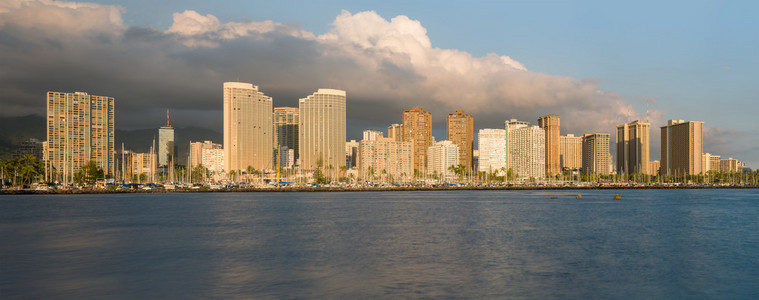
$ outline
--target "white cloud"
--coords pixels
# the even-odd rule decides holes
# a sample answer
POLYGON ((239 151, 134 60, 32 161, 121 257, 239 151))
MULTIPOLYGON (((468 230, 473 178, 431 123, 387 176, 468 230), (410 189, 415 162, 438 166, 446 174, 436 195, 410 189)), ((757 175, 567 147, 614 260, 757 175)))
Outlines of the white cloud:
POLYGON ((54 1, 46 0, 5 0, 0 3, 0 28, 11 23, 52 33, 57 33, 63 31, 70 33, 103 32, 120 32, 126 28, 121 17, 124 10, 122 7, 89 3, 54 1))
POLYGON ((183 12, 173 14, 173 24, 166 32, 170 34, 175 34, 186 46, 195 47, 217 47, 220 41, 233 39, 241 37, 258 35, 273 32, 280 32, 295 37, 307 39, 311 39, 314 37, 312 33, 290 26, 274 22, 269 20, 260 22, 233 22, 222 24, 215 16, 208 14, 204 16, 193 10, 187 10, 183 12))
MULTIPOLYGON (((517 118, 533 122, 540 116, 552 113, 561 115, 564 133, 612 132, 615 125, 635 119, 639 114, 617 94, 600 89, 595 81, 528 71, 526 67, 512 57, 491 53, 478 58, 463 50, 434 48, 426 30, 419 21, 401 15, 388 20, 371 11, 352 13, 344 11, 337 16, 330 31, 319 36, 294 26, 270 21, 234 22, 223 23, 215 16, 190 10, 173 14, 174 22, 167 31, 125 27, 121 20, 122 9, 116 6, 52 1, 13 1, 1 6, 3 23, 51 33, 30 37, 27 31, 10 34, 15 38, 31 41, 38 46, 32 54, 17 43, 6 45, 9 54, 1 63, 10 66, 31 66, 22 72, 9 72, 2 76, 8 83, 29 80, 28 86, 51 85, 76 86, 114 87, 105 91, 121 99, 120 114, 136 113, 147 105, 154 106, 156 93, 162 95, 163 106, 181 106, 191 110, 217 106, 210 100, 224 80, 253 81, 268 93, 296 98, 319 87, 345 88, 350 94, 349 118, 387 124, 399 121, 402 110, 418 105, 430 110, 438 120, 455 109, 462 109, 475 116, 476 127, 501 127, 504 119, 517 118), (94 39, 61 49, 45 48, 49 41, 65 40, 89 31, 104 33, 105 38, 94 39), (65 70, 66 78, 53 77, 65 70), (66 60, 53 59, 58 55, 66 55, 66 60), (54 21, 40 14, 52 14, 54 21)), ((40 90, 27 90, 31 100, 40 90)), ((274 99, 279 103, 289 101, 280 97, 274 99)))

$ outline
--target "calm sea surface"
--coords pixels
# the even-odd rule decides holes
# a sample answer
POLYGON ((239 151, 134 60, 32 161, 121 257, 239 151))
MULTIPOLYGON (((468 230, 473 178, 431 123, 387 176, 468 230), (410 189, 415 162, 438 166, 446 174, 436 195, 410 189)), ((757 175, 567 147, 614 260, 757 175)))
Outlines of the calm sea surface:
POLYGON ((759 298, 759 190, 667 190, 581 191, 582 199, 575 199, 576 191, 473 191, 297 193, 235 193, 0 196, 0 298, 71 298, 344 298, 637 298, 642 299, 759 298), (615 193, 622 194, 622 200, 611 200, 615 193))

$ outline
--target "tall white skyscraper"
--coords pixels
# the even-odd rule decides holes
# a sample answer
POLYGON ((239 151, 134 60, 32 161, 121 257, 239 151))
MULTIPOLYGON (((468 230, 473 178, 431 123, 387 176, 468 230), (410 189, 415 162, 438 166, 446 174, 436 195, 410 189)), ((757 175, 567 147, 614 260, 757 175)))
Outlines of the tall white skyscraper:
POLYGON ((223 86, 224 140, 224 168, 225 172, 246 170, 249 166, 257 170, 266 169, 273 169, 272 162, 273 136, 272 132, 273 128, 272 115, 273 109, 272 98, 267 96, 258 90, 258 86, 248 83, 236 82, 225 82, 223 86))
POLYGON ((459 147, 451 141, 446 140, 437 142, 427 149, 427 173, 431 175, 438 175, 441 180, 450 180, 455 179, 456 175, 450 168, 452 166, 458 166, 459 162, 459 147))
POLYGON ((494 172, 502 176, 508 168, 508 135, 506 129, 479 129, 478 134, 479 164, 479 172, 494 172))
POLYGON ((513 119, 506 122, 506 129, 508 132, 508 164, 514 174, 520 178, 541 178, 545 177, 545 131, 538 126, 528 126, 528 123, 519 121, 513 119))
POLYGON ((299 100, 300 119, 299 134, 299 156, 301 168, 305 170, 315 170, 320 164, 323 170, 337 170, 346 163, 345 149, 346 135, 346 92, 342 90, 330 89, 319 89, 315 93, 299 100))

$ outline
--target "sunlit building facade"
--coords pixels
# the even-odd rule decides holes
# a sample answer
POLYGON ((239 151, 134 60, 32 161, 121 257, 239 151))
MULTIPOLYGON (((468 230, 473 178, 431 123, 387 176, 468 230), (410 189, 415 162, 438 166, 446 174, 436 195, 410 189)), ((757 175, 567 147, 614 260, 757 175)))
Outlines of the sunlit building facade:
POLYGON ((459 149, 457 145, 451 141, 444 140, 436 143, 427 149, 428 165, 427 174, 429 175, 438 176, 439 179, 445 181, 449 181, 456 178, 456 173, 450 168, 459 165, 459 149))
POLYGON ((587 174, 608 175, 612 172, 612 162, 609 148, 610 144, 610 134, 596 133, 594 134, 585 134, 583 137, 583 165, 582 172, 587 174))
POLYGON ((244 171, 251 167, 256 170, 267 169, 272 169, 273 130, 272 113, 272 98, 259 91, 258 87, 249 83, 235 82, 224 82, 223 87, 223 114, 224 148, 224 170, 228 172, 233 171, 244 171))
POLYGON ((459 164, 464 166, 466 170, 472 170, 472 155, 474 135, 473 117, 470 115, 465 113, 461 110, 457 110, 453 113, 449 113, 447 117, 447 139, 455 144, 459 147, 459 164))
POLYGON ((399 142, 392 138, 385 138, 381 132, 375 131, 364 131, 364 139, 359 142, 359 161, 360 177, 366 181, 373 181, 377 179, 385 181, 407 181, 411 179, 413 175, 413 154, 411 142, 399 142))
POLYGON ((560 136, 560 167, 562 170, 580 170, 582 167, 582 137, 576 137, 572 134, 568 134, 565 136, 560 136))
POLYGON ((508 168, 508 135, 506 129, 480 129, 478 132, 478 171, 497 174, 501 176, 505 175, 508 168))
POLYGON ((403 122, 402 126, 403 130, 403 141, 410 142, 412 143, 414 154, 414 169, 422 173, 425 172, 427 164, 427 149, 433 144, 432 125, 432 119, 431 114, 420 107, 414 107, 410 110, 403 111, 403 122))
POLYGON ((545 134, 545 172, 547 176, 554 176, 561 173, 560 148, 560 116, 552 114, 551 115, 540 117, 538 120, 538 126, 544 130, 545 134))
POLYGON ((661 127, 661 173, 664 175, 673 175, 677 176, 690 175, 695 175, 702 172, 703 137, 703 122, 695 121, 686 122, 682 120, 669 120, 667 126, 661 127))
POLYGON ((67 93, 49 91, 47 95, 47 156, 59 175, 62 182, 69 183, 73 181, 74 174, 89 161, 93 161, 108 174, 114 174, 114 98, 106 96, 96 96, 81 92, 67 93))
POLYGON ((538 126, 529 126, 527 122, 518 121, 513 119, 506 122, 506 129, 508 133, 508 164, 513 173, 516 177, 524 179, 529 178, 539 179, 545 177, 545 131, 538 126))
POLYGON ((633 122, 620 125, 616 127, 616 145, 617 173, 622 174, 633 174, 637 173, 646 174, 650 174, 648 169, 649 155, 649 133, 650 123, 648 123, 637 120, 633 122))
POLYGON ((301 168, 308 170, 314 170, 318 167, 336 170, 346 164, 345 144, 346 140, 346 92, 342 90, 330 89, 320 89, 315 93, 299 100, 300 121, 299 132, 299 156, 301 168))

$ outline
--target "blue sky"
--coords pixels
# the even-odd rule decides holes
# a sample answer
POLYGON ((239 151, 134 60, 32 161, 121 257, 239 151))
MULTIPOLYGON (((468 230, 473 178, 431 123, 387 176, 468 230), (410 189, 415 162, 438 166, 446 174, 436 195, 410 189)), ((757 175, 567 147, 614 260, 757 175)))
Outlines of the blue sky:
MULTIPOLYGON (((702 120, 707 128, 705 150, 746 161, 750 167, 759 167, 759 130, 756 119, 759 106, 759 1, 420 1, 106 1, 98 0, 92 2, 123 7, 122 18, 128 28, 149 28, 165 36, 175 22, 172 14, 192 10, 202 16, 213 15, 221 23, 275 21, 319 36, 335 31, 333 23, 344 9, 357 19, 360 12, 373 11, 386 21, 401 15, 419 23, 425 30, 432 48, 450 49, 471 54, 475 63, 490 53, 511 58, 533 73, 527 82, 539 81, 542 74, 550 77, 548 85, 562 86, 564 77, 577 80, 569 84, 582 89, 587 83, 613 95, 588 102, 578 101, 576 115, 617 98, 631 107, 635 116, 642 116, 647 108, 643 98, 652 99, 649 104, 653 119, 652 138, 658 138, 658 126, 668 119, 702 120)), ((495 101, 489 105, 503 105, 502 117, 482 117, 482 123, 475 117, 475 127, 492 126, 503 119, 516 116, 534 123, 538 116, 555 113, 550 105, 520 106, 521 102, 495 101)), ((581 134, 591 130, 613 133, 613 128, 584 125, 569 111, 562 120, 563 133, 581 134)), ((200 57, 210 51, 199 47, 194 50, 167 54, 167 57, 200 57)), ((236 71, 235 75, 249 81, 266 81, 260 73, 236 71)), ((352 123, 381 130, 386 123, 358 118, 352 123)), ((360 92, 353 92, 365 107, 377 109, 378 103, 360 92)), ((268 85, 277 100, 294 98, 281 89, 268 85)), ((222 41, 218 48, 233 54, 234 42, 222 41)), ((404 64, 398 64, 399 74, 414 73, 418 66, 406 70, 404 64)), ((413 105, 411 99, 394 104, 396 110, 413 105)), ((652 142, 652 153, 658 158, 658 139, 652 142)), ((565 89, 550 93, 560 99, 565 89)), ((614 112, 615 106, 598 112, 614 112)), ((432 87, 422 92, 438 91, 432 87)), ((194 113, 188 105, 187 115, 194 113)), ((575 105, 569 99, 565 106, 575 105)), ((619 118, 608 120, 612 125, 619 118)), ((183 64, 196 65, 198 61, 183 64)), ((155 109, 157 116, 162 109, 155 109)))

